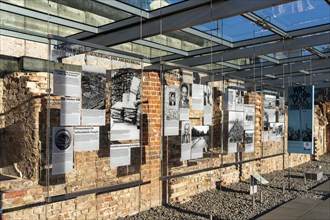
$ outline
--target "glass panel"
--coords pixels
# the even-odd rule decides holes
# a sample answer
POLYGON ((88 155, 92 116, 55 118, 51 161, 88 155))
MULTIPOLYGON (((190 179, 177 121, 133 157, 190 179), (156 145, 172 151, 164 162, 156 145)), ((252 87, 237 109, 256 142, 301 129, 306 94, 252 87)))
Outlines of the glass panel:
POLYGON ((314 26, 329 23, 330 19, 329 6, 326 1, 320 0, 300 0, 297 1, 281 5, 270 8, 259 10, 254 13, 263 18, 270 18, 270 22, 277 26, 285 31, 290 31, 314 26))
POLYGON ((1 11, 2 18, 0 24, 2 28, 4 28, 18 31, 36 35, 41 35, 46 36, 48 33, 65 37, 71 35, 78 33, 80 30, 75 29, 61 26, 56 24, 52 24, 50 23, 48 27, 48 22, 42 21, 37 19, 26 17, 19 15, 7 12, 5 12, 1 11))
POLYGON ((221 69, 223 67, 219 64, 217 64, 211 63, 213 64, 208 64, 197 66, 195 67, 203 69, 210 71, 211 70, 221 69))
POLYGON ((141 9, 148 11, 154 10, 160 8, 165 7, 169 5, 174 4, 185 1, 183 0, 118 0, 120 1, 128 4, 141 9))
POLYGON ((131 14, 124 12, 94 1, 90 1, 78 0, 74 1, 56 0, 49 1, 47 0, 38 0, 38 2, 34 1, 27 0, 23 1, 11 0, 2 0, 5 2, 16 5, 20 6, 24 6, 26 8, 31 9, 48 14, 57 16, 63 18, 98 27, 107 24, 130 17, 131 14))
POLYGON ((314 48, 318 50, 323 53, 329 53, 330 51, 330 44, 327 44, 323 45, 315 46, 314 48))
POLYGON ((307 56, 311 55, 311 52, 308 51, 303 49, 299 49, 297 50, 283 51, 271 54, 267 54, 267 56, 272 57, 279 60, 284 59, 290 58, 303 56, 307 56))
POLYGON ((173 32, 167 33, 163 35, 159 35, 151 37, 145 38, 145 40, 153 42, 171 47, 182 50, 186 51, 190 51, 209 47, 214 46, 217 44, 209 40, 192 34, 187 33, 183 31, 175 31, 173 32))
POLYGON ((123 44, 117 45, 112 47, 112 48, 125 51, 134 53, 145 56, 147 58, 152 58, 169 55, 172 54, 165 51, 157 49, 152 48, 134 43, 125 43, 123 44))
POLYGON ((201 25, 193 27, 204 32, 221 38, 223 33, 223 39, 233 42, 251 39, 255 37, 260 37, 269 35, 273 34, 273 33, 258 26, 253 22, 248 20, 241 16, 237 16, 233 17, 220 20, 201 25), (223 28, 223 31, 220 30, 223 28))

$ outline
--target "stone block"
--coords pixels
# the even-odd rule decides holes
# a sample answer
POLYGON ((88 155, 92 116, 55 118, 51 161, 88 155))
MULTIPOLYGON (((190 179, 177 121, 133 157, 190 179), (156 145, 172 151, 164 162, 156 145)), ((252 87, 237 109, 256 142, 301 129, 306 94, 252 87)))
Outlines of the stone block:
POLYGON ((323 172, 311 171, 309 171, 305 173, 305 178, 307 179, 319 181, 323 176, 323 172))

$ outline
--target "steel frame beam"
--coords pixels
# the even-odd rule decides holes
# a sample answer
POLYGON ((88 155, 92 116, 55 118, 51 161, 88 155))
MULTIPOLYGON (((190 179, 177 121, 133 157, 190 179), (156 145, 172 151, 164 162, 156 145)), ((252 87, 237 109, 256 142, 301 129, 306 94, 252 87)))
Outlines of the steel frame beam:
MULTIPOLYGON (((260 38, 244 41, 233 43, 233 49, 236 48, 244 47, 248 46, 257 45, 261 43, 266 43, 275 41, 279 41, 283 38, 277 35, 270 35, 272 36, 268 36, 260 38)), ((324 24, 326 25, 322 25, 305 29, 288 32, 289 35, 294 38, 306 35, 310 35, 312 34, 326 32, 330 30, 330 24, 324 24)), ((211 47, 207 47, 209 48, 205 48, 192 51, 189 52, 189 56, 197 56, 209 53, 211 53, 211 47)), ((162 60, 167 61, 174 62, 175 59, 179 59, 184 57, 177 55, 175 56, 171 55, 167 55, 169 56, 164 56, 163 55, 162 60)), ((229 48, 221 45, 218 46, 216 46, 212 47, 212 52, 220 52, 225 50, 229 48)), ((151 59, 151 64, 157 63, 159 59, 151 59)))
MULTIPOLYGON (((239 0, 230 0, 226 1, 214 1, 211 8, 209 1, 205 1, 205 4, 198 6, 194 6, 189 10, 185 10, 188 8, 176 9, 179 5, 168 6, 166 10, 170 11, 165 14, 160 12, 163 9, 158 9, 160 14, 149 20, 143 21, 141 28, 140 23, 120 29, 90 37, 83 39, 84 40, 93 43, 100 44, 106 46, 111 46, 144 38, 156 35, 161 33, 165 33, 209 22, 212 20, 217 20, 241 14, 247 11, 252 11, 268 7, 285 3, 291 2, 294 0, 270 0, 266 1, 250 0, 248 4, 244 4, 239 0)), ((192 3, 196 1, 188 1, 192 3)))
POLYGON ((68 27, 85 31, 93 33, 98 33, 98 29, 99 28, 88 25, 62 18, 58 17, 54 15, 49 16, 49 15, 44 13, 29 9, 16 6, 2 2, 0 2, 0 8, 3 12, 4 11, 28 17, 39 20, 56 24, 61 25, 68 27))
POLYGON ((325 33, 326 34, 322 34, 314 36, 310 36, 302 38, 292 39, 285 40, 284 42, 278 41, 280 42, 271 43, 264 45, 258 45, 258 46, 241 49, 231 49, 224 52, 211 54, 212 55, 208 55, 197 57, 187 58, 183 60, 178 61, 174 62, 176 63, 188 66, 189 64, 193 64, 195 66, 202 65, 210 63, 211 58, 213 62, 227 61, 242 58, 252 57, 255 55, 257 56, 272 53, 279 52, 285 50, 290 50, 299 49, 311 46, 320 45, 329 43, 329 34, 325 33))

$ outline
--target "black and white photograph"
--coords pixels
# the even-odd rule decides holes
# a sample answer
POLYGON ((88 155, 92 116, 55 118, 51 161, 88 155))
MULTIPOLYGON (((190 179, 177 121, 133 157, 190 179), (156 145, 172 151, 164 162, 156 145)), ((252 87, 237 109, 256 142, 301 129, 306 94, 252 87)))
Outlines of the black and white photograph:
POLYGON ((263 116, 264 124, 264 131, 268 131, 269 124, 271 123, 275 123, 276 121, 276 113, 275 109, 264 109, 264 118, 263 116))
POLYGON ((245 131, 244 140, 244 152, 248 153, 250 152, 254 152, 254 131, 252 130, 247 130, 245 131))
POLYGON ((282 138, 284 135, 284 123, 270 123, 270 141, 278 141, 278 142, 282 140, 282 138))
POLYGON ((168 99, 169 103, 169 106, 176 106, 177 102, 176 104, 176 93, 174 92, 169 92, 169 101, 168 99))
POLYGON ((200 84, 201 80, 200 74, 197 72, 193 72, 193 83, 196 84, 200 84))
POLYGON ((204 106, 212 106, 213 102, 212 93, 212 87, 205 85, 203 87, 203 94, 204 106))
POLYGON ((284 123, 285 113, 285 101, 284 97, 279 97, 279 101, 278 116, 278 122, 280 123, 284 123))
POLYGON ((213 100, 212 89, 214 88, 206 85, 204 85, 203 91, 204 109, 203 125, 212 125, 213 109, 213 100))
POLYGON ((208 126, 193 126, 191 131, 192 137, 192 148, 208 148, 210 145, 210 127, 208 126))
POLYGON ((189 84, 185 83, 182 83, 180 86, 180 106, 178 107, 183 108, 188 108, 189 110, 189 102, 190 104, 189 96, 190 92, 189 88, 190 88, 189 84))
POLYGON ((255 105, 245 104, 244 107, 244 129, 249 130, 254 130, 255 120, 255 105))
POLYGON ((182 121, 181 124, 181 160, 187 160, 191 159, 191 145, 192 147, 191 138, 191 125, 190 121, 182 121))
POLYGON ((111 111, 110 134, 110 140, 113 141, 136 140, 140 140, 140 106, 141 102, 140 93, 140 86, 141 74, 139 70, 124 69, 122 70, 111 71, 111 111))
POLYGON ((68 173, 73 171, 73 127, 53 127, 52 140, 52 175, 59 174, 68 173))
POLYGON ((275 109, 276 107, 276 97, 275 95, 271 95, 265 94, 264 99, 264 109, 275 109))
POLYGON ((84 71, 82 74, 81 82, 82 86, 82 108, 85 109, 105 109, 105 104, 106 82, 106 77, 105 73, 101 73, 89 72, 84 71))
POLYGON ((182 121, 181 126, 181 143, 184 144, 191 144, 191 125, 190 121, 182 121))
POLYGON ((226 110, 237 111, 243 111, 244 103, 244 91, 242 90, 228 88, 227 87, 224 101, 224 105, 226 110))
POLYGON ((243 112, 235 111, 229 111, 228 114, 228 153, 230 153, 237 152, 238 144, 238 143, 243 142, 244 133, 243 120, 243 112))
POLYGON ((189 120, 189 116, 190 98, 190 85, 186 83, 181 83, 180 88, 180 101, 179 105, 180 109, 180 120, 189 120))
POLYGON ((166 86, 165 89, 165 135, 168 136, 175 136, 179 135, 179 122, 180 118, 179 117, 179 96, 180 98, 179 91, 179 87, 171 86, 166 86))

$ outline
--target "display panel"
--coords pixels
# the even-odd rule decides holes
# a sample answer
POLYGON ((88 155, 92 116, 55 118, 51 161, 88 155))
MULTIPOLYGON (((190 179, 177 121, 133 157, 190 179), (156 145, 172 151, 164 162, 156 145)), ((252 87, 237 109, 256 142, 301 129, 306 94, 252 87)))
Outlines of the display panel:
POLYGON ((288 88, 288 153, 295 153, 312 154, 314 151, 314 113, 314 86, 293 86, 288 88))
POLYGON ((140 90, 141 72, 136 70, 123 69, 119 70, 115 70, 111 72, 111 109, 110 132, 110 141, 122 141, 133 140, 138 141, 140 138, 140 105, 141 103, 140 90))
POLYGON ((179 91, 179 87, 171 86, 166 86, 165 89, 165 104, 164 102, 165 108, 165 113, 164 111, 165 117, 165 125, 164 123, 165 129, 165 135, 168 136, 175 136, 179 135, 179 118, 180 116, 179 111, 180 95, 179 91))

